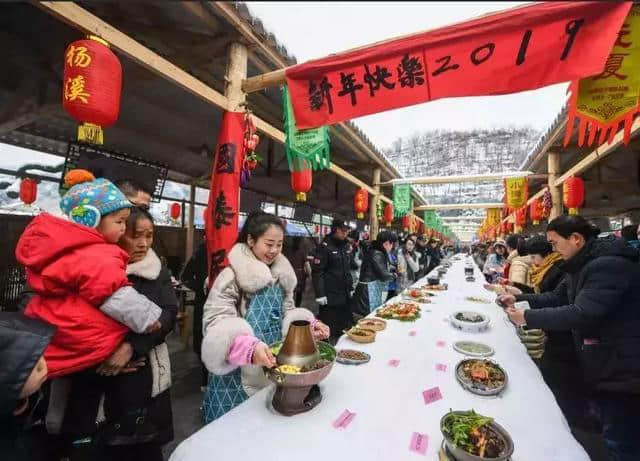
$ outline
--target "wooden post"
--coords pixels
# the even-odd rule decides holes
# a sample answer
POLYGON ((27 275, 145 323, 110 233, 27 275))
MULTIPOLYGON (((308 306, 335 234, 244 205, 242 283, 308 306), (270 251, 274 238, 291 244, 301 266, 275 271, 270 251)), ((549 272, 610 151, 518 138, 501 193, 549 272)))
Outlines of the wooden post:
POLYGON ((190 203, 188 219, 188 225, 186 231, 185 256, 185 262, 189 260, 193 254, 194 242, 194 230, 195 208, 195 196, 196 188, 195 184, 191 184, 190 189, 190 203))
POLYGON ((246 78, 247 70, 248 55, 246 46, 236 42, 232 42, 229 47, 225 80, 225 89, 224 94, 228 101, 228 109, 231 111, 242 111, 240 105, 246 101, 246 94, 242 89, 242 81, 246 78))
POLYGON ((370 240, 376 240, 379 230, 379 223, 377 215, 377 209, 379 198, 380 190, 381 168, 376 168, 373 172, 373 186, 374 192, 370 205, 370 240))
POLYGON ((549 151, 547 159, 548 163, 548 186, 551 194, 553 205, 550 214, 549 221, 561 215, 563 210, 562 203, 562 196, 561 185, 557 186, 555 184, 560 174, 560 152, 549 151))

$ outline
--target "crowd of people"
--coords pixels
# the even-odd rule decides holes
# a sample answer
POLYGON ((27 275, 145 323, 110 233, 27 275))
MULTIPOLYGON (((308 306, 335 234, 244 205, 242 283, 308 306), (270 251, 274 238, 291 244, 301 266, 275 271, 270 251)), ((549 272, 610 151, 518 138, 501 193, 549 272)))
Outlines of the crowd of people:
MULTIPOLYGON (((79 169, 64 177, 69 189, 59 202, 67 220, 44 213, 31 220, 17 244, 16 258, 28 271, 21 313, 0 312, 0 411, 0 449, 5 459, 134 460, 162 460, 162 447, 174 437, 171 403, 171 362, 165 337, 174 329, 178 307, 171 275, 153 250, 154 222, 148 211, 151 195, 133 181, 114 183, 79 169)), ((208 287, 206 243, 199 246, 179 277, 195 291, 194 349, 202 361, 203 423, 216 420, 268 384, 261 368, 276 365, 269 345, 284 338, 292 321, 308 321, 313 337, 336 343, 343 331, 440 265, 442 259, 461 248, 443 247, 440 241, 415 234, 404 236, 383 229, 372 242, 338 218, 323 241, 300 240, 284 256, 285 229, 281 218, 259 211, 249 214, 228 257, 229 263, 208 287), (300 307, 307 281, 312 284, 316 306, 300 307)), ((639 459, 632 420, 640 408, 640 262, 638 226, 626 227, 621 238, 598 238, 599 230, 579 216, 561 216, 550 222, 545 235, 510 235, 504 240, 472 246, 469 251, 487 279, 486 289, 497 293, 497 300, 520 331, 541 332, 543 349, 532 355, 571 426, 593 431, 597 423, 612 460, 639 459)))
POLYGON ((554 394, 571 428, 600 433, 611 460, 640 460, 640 448, 631 422, 640 409, 640 257, 637 249, 640 226, 626 226, 620 239, 612 235, 599 238, 600 230, 581 217, 566 215, 552 220, 547 227, 545 235, 525 236, 515 234, 489 244, 478 244, 471 249, 472 256, 483 272, 487 281, 485 288, 498 293, 497 302, 505 308, 510 319, 519 329, 544 332, 544 354, 535 358, 544 379, 554 394))
MULTIPOLYGON (((19 313, 0 312, 0 390, 2 394, 0 448, 4 459, 55 460, 163 460, 162 447, 174 438, 171 402, 171 364, 166 338, 175 326, 178 306, 171 273, 153 250, 154 221, 149 212, 151 194, 134 180, 112 182, 83 170, 73 170, 64 177, 68 190, 59 203, 64 219, 45 213, 36 216, 21 235, 16 250, 16 259, 26 268, 27 280, 19 313)), ((308 320, 314 337, 335 343, 344 330, 437 265, 443 255, 439 243, 413 234, 400 241, 395 232, 383 231, 370 243, 343 221, 336 219, 323 242, 298 241, 289 252, 297 270, 282 252, 286 233, 281 218, 255 211, 249 215, 229 256, 229 263, 208 288, 206 243, 200 245, 179 276, 195 293, 193 349, 202 361, 203 420, 206 424, 224 414, 267 384, 260 367, 276 364, 269 345, 283 338, 293 320, 308 320), (306 280, 312 283, 319 316, 300 306, 306 280)))

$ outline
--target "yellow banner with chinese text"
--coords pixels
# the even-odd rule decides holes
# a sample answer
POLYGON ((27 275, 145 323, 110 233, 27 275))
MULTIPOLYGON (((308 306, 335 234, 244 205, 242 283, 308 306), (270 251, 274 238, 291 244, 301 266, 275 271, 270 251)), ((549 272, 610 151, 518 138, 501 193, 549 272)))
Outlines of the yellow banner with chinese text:
POLYGON ((624 142, 628 143, 634 114, 640 110, 640 5, 634 5, 628 14, 619 32, 613 47, 605 63, 603 73, 572 82, 569 89, 571 96, 569 103, 569 114, 564 143, 565 147, 570 140, 575 118, 579 118, 578 145, 582 146, 586 140, 588 145, 592 145, 599 130, 599 145, 607 141, 611 142, 618 131, 620 122, 624 122, 625 135, 624 142))

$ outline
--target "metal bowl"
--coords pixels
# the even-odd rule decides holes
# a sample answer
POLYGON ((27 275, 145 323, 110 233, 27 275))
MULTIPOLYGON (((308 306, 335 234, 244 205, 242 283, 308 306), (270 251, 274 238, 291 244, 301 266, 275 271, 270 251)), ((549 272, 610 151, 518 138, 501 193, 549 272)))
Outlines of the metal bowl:
POLYGON ((471 454, 461 448, 455 446, 452 440, 444 431, 444 423, 446 418, 451 414, 468 414, 468 411, 454 411, 444 415, 441 419, 440 424, 440 429, 443 436, 447 448, 457 461, 506 461, 512 456, 514 449, 514 444, 512 439, 508 433, 504 428, 494 421, 488 424, 504 443, 504 448, 498 457, 492 458, 482 457, 471 454))
MULTIPOLYGON (((319 341, 317 346, 321 353, 321 359, 329 360, 330 363, 324 367, 317 370, 295 374, 288 374, 278 371, 274 368, 270 369, 263 367, 266 377, 277 385, 285 387, 306 387, 314 385, 320 382, 328 376, 335 362, 336 354, 335 348, 330 344, 325 342, 319 341)), ((278 342, 270 346, 272 348, 277 346, 282 342, 278 342)))
POLYGON ((508 376, 505 370, 496 362, 492 360, 480 358, 474 358, 470 359, 466 359, 459 362, 456 366, 456 377, 459 383, 467 390, 472 393, 483 396, 491 396, 499 394, 505 389, 508 382, 508 376), (468 362, 473 361, 480 361, 478 360, 491 362, 495 366, 501 370, 505 377, 504 383, 500 386, 496 388, 489 388, 466 377, 461 368, 468 362))

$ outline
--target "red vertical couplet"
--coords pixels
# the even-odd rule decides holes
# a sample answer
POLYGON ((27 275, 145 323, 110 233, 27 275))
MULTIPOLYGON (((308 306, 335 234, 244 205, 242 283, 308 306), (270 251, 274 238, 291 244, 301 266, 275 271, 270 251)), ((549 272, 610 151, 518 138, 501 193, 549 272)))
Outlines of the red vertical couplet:
POLYGON ((208 282, 210 288, 221 270, 228 265, 228 253, 236 241, 238 232, 239 195, 240 189, 240 173, 244 159, 243 140, 244 133, 243 126, 244 113, 240 112, 224 112, 212 167, 212 177, 208 205, 205 216, 205 231, 208 254, 208 282))

